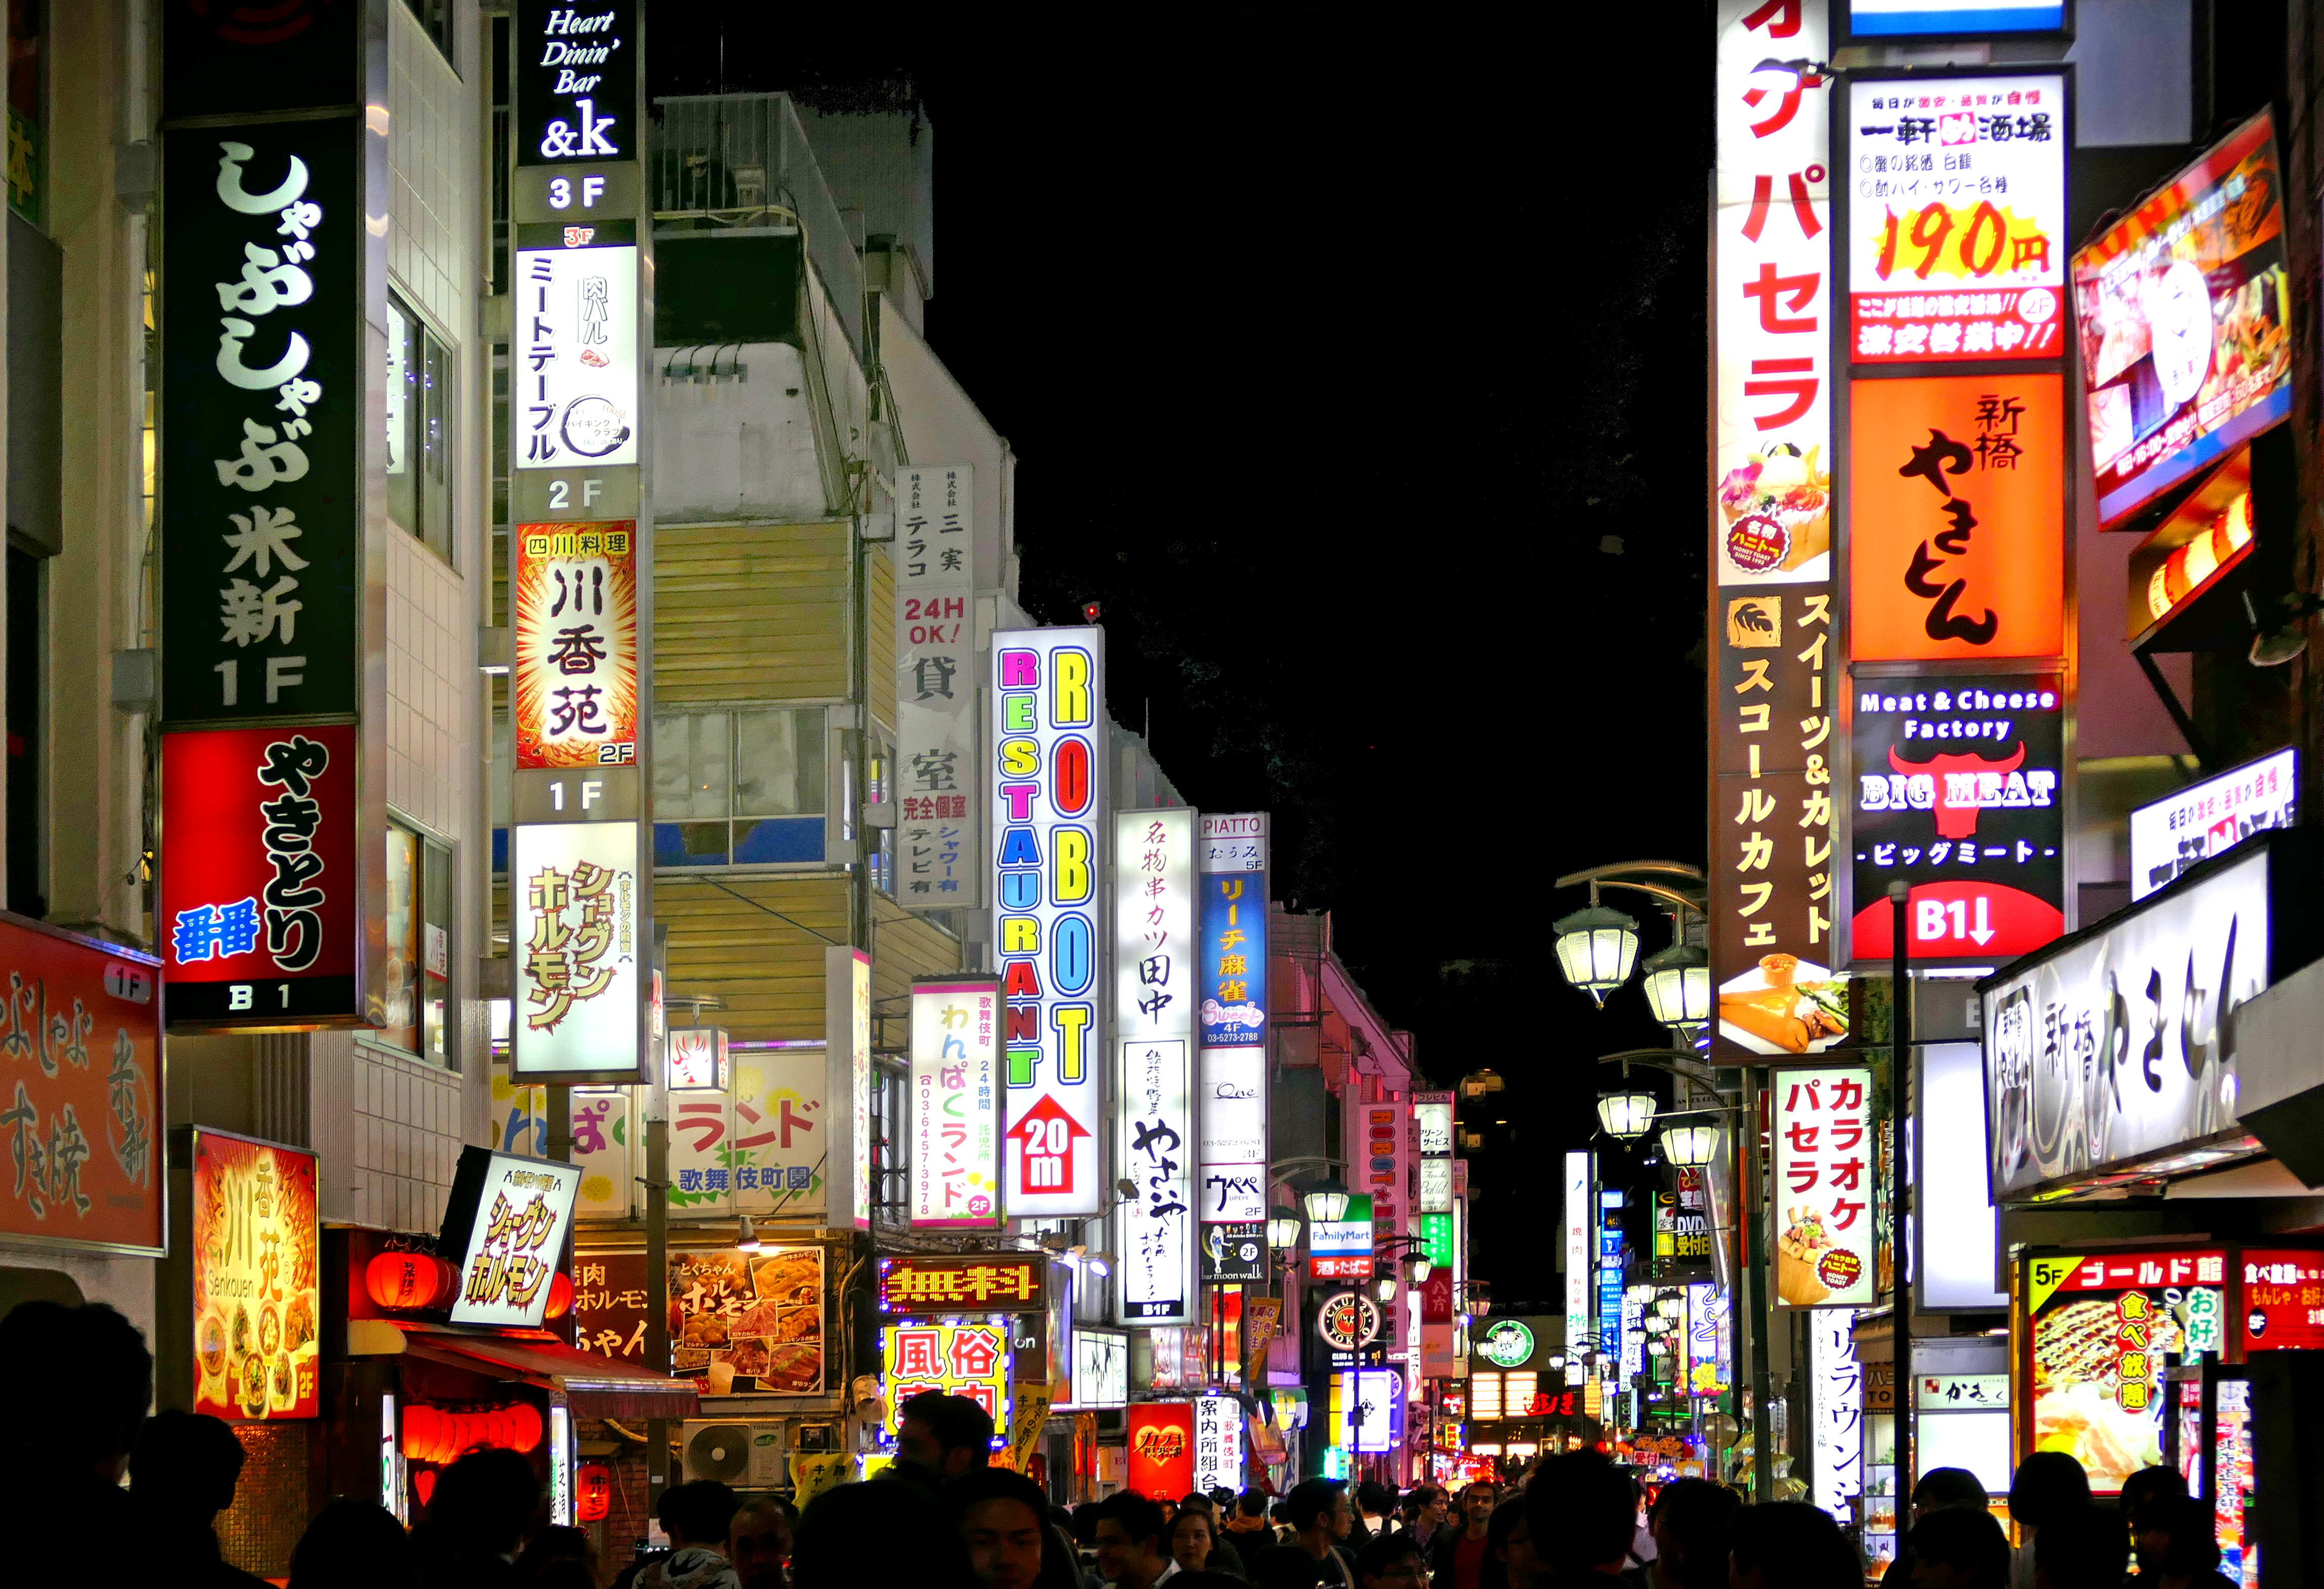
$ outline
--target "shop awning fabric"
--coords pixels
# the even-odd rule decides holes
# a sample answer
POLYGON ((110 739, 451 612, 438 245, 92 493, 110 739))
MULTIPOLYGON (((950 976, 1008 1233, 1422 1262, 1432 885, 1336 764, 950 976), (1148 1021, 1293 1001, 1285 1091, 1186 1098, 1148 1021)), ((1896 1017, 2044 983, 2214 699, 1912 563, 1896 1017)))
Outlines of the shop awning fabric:
POLYGON ((546 1334, 510 1331, 474 1333, 441 1326, 400 1321, 359 1320, 350 1322, 350 1353, 360 1355, 405 1354, 490 1377, 562 1392, 572 1411, 581 1417, 681 1419, 698 1414, 698 1398, 692 1380, 667 1377, 567 1346, 546 1334))

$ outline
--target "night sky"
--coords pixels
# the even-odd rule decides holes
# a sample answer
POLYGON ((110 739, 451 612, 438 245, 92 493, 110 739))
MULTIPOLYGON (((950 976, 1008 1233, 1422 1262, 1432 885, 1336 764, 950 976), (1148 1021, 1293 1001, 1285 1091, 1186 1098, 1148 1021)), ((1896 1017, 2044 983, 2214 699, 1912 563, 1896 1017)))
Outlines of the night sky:
MULTIPOLYGON (((886 81, 908 80, 936 132, 936 293, 927 312, 931 344, 1018 455, 1023 605, 1053 624, 1099 601, 1109 638, 1109 702, 1198 809, 1274 813, 1277 899, 1333 913, 1335 948, 1439 1086, 1485 1065, 1508 1078, 1478 1162, 1480 1266, 1506 1310, 1554 1285, 1537 1263, 1557 1213, 1554 1153, 1589 1136, 1595 1055, 1664 1041, 1634 982, 1599 1013, 1555 971, 1549 923, 1585 900, 1548 886, 1561 873, 1630 858, 1703 860, 1704 279, 1711 29, 1705 7, 1670 7, 1663 39, 1576 33, 1575 7, 1194 6, 879 6, 840 16, 659 4, 649 16, 654 94, 787 89, 835 109, 886 81)), ((1667 923, 1639 896, 1609 897, 1644 922, 1643 956, 1667 941, 1667 923)))

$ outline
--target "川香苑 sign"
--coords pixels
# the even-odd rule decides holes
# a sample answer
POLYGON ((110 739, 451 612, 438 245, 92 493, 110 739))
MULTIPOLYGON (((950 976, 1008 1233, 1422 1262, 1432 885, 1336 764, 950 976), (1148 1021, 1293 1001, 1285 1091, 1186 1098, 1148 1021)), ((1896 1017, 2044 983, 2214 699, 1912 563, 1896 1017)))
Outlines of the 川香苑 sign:
POLYGON ((629 766, 636 762, 640 705, 636 536, 634 521, 517 525, 512 596, 514 766, 519 768, 629 766))
POLYGON ((895 488, 897 528, 893 544, 897 696, 897 902, 910 909, 974 907, 982 903, 977 833, 983 795, 975 745, 975 647, 971 609, 976 586, 973 470, 965 464, 899 470, 895 488))
POLYGON ((192 1303, 196 1371, 192 1410, 231 1420, 314 1418, 318 1415, 319 1289, 315 1154, 197 1127, 191 1133, 192 1303))
POLYGON ((162 244, 161 478, 161 718, 171 725, 257 718, 302 718, 356 712, 364 369, 360 347, 358 123, 337 118, 174 131, 165 137, 165 184, 172 197, 162 244))

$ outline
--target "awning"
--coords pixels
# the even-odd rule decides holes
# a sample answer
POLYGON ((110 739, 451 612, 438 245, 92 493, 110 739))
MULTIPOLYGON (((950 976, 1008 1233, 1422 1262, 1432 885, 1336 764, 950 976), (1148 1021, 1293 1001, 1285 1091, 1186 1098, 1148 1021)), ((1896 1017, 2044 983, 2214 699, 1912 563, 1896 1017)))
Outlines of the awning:
POLYGON ((699 1400, 692 1379, 671 1378, 569 1347, 545 1333, 503 1331, 473 1333, 448 1327, 401 1321, 350 1320, 349 1350, 355 1355, 407 1355, 468 1372, 562 1392, 572 1411, 584 1417, 680 1419, 697 1415, 699 1400))

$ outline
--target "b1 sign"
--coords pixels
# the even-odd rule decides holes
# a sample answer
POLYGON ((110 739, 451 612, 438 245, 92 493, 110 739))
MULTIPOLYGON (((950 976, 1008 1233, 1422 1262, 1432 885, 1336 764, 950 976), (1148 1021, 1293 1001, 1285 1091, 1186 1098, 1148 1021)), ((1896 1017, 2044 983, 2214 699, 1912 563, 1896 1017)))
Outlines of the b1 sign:
POLYGON ((2232 769, 2134 810, 2130 817, 2131 896, 2141 900, 2199 862, 2224 852, 2257 831, 2298 824, 2298 751, 2287 749, 2232 769))

